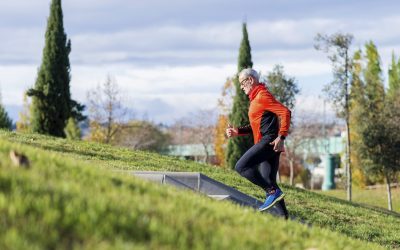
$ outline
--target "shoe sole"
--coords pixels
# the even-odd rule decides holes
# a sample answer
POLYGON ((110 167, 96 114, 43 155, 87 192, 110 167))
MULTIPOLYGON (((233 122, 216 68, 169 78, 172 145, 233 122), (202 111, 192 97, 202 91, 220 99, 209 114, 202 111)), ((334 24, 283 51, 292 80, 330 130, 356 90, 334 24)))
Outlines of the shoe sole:
POLYGON ((260 213, 262 211, 264 211, 270 208, 275 205, 278 201, 282 200, 285 196, 284 192, 282 195, 281 195, 273 202, 268 206, 262 209, 259 209, 260 213))

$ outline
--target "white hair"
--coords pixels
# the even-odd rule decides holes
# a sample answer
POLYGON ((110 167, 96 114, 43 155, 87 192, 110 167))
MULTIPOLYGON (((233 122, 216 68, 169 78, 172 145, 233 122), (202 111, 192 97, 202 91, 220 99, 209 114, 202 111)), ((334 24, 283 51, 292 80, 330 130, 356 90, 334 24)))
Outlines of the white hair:
POLYGON ((250 68, 245 68, 247 69, 243 69, 239 74, 239 78, 243 79, 244 78, 251 76, 252 77, 258 82, 259 80, 259 76, 258 74, 254 69, 250 68))

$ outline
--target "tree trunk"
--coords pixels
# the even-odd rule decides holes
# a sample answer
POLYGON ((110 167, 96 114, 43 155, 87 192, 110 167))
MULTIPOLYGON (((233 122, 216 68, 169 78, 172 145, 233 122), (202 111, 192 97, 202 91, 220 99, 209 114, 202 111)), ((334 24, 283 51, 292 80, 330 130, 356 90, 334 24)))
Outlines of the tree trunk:
POLYGON ((351 169, 350 152, 350 122, 349 99, 350 95, 349 94, 349 85, 350 85, 348 81, 349 79, 349 62, 348 49, 346 49, 345 54, 345 107, 346 131, 347 135, 346 146, 346 153, 347 185, 347 200, 350 201, 352 200, 352 174, 351 169))
POLYGON ((286 158, 289 165, 290 175, 289 182, 291 186, 293 186, 294 180, 294 162, 293 164, 294 160, 291 157, 290 153, 287 150, 286 154, 286 158))
POLYGON ((347 191, 347 200, 350 201, 352 200, 352 174, 351 170, 350 153, 350 133, 349 120, 347 117, 346 122, 346 130, 347 135, 346 144, 346 167, 347 173, 346 171, 347 177, 347 185, 346 183, 347 191))
POLYGON ((390 178, 388 173, 386 171, 385 174, 386 182, 387 186, 388 204, 388 208, 391 212, 393 210, 392 207, 392 200, 391 193, 390 178))
POLYGON ((294 167, 293 160, 289 160, 290 174, 290 185, 293 186, 294 182, 294 167))
POLYGON ((205 163, 208 163, 209 161, 209 153, 207 149, 207 144, 206 143, 202 143, 203 147, 204 147, 205 157, 205 163))
POLYGON ((310 183, 310 189, 313 190, 314 190, 314 168, 311 172, 310 183))
POLYGON ((112 124, 113 120, 112 122, 112 116, 111 118, 112 113, 110 111, 109 114, 107 121, 108 121, 107 127, 106 138, 105 143, 108 144, 110 143, 111 139, 111 134, 112 124))

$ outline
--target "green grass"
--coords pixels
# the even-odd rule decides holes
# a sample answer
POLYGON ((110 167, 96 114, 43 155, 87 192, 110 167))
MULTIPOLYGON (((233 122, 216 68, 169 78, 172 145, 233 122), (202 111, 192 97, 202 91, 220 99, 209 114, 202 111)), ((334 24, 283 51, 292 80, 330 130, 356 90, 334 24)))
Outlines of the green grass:
MULTIPOLYGON (((368 190, 364 189, 356 188, 353 187, 352 192, 352 201, 357 203, 374 206, 386 209, 388 208, 387 196, 387 192, 386 188, 380 188, 368 190)), ((400 188, 392 188, 392 203, 393 211, 400 212, 400 188)), ((347 195, 346 190, 331 190, 327 191, 317 191, 322 194, 327 195, 341 199, 347 199, 347 195)))
POLYGON ((0 249, 38 249, 49 248, 68 249, 75 248, 98 249, 250 249, 377 249, 381 247, 400 248, 400 215, 382 210, 349 203, 342 200, 294 188, 283 186, 290 213, 311 227, 295 221, 286 221, 226 202, 218 202, 203 196, 165 186, 154 185, 133 177, 110 171, 114 169, 184 171, 199 171, 257 198, 263 199, 263 192, 232 171, 141 151, 135 151, 87 142, 73 142, 46 136, 13 133, 0 131, 0 249), (12 167, 8 155, 11 149, 24 152, 32 163, 32 168, 27 170, 12 167))

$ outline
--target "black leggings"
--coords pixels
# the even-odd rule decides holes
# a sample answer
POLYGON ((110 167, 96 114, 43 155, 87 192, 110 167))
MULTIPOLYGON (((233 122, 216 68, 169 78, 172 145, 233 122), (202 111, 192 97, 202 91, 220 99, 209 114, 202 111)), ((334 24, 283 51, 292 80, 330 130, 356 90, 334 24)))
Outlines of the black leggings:
POLYGON ((235 167, 236 171, 241 175, 256 185, 262 188, 267 191, 278 188, 278 186, 276 182, 276 178, 279 166, 279 161, 280 153, 275 152, 273 149, 273 145, 269 145, 269 141, 265 140, 261 140, 260 142, 254 145, 240 158, 235 167))
MULTIPOLYGON (((273 145, 270 145, 268 140, 261 140, 260 142, 252 146, 238 161, 235 167, 236 171, 242 176, 263 189, 267 192, 273 189, 279 188, 276 181, 277 173, 279 168, 279 164, 280 152, 275 152, 273 149, 273 145)), ((287 220, 288 217, 288 212, 285 203, 284 199, 279 201, 278 205, 281 212, 287 220)))

